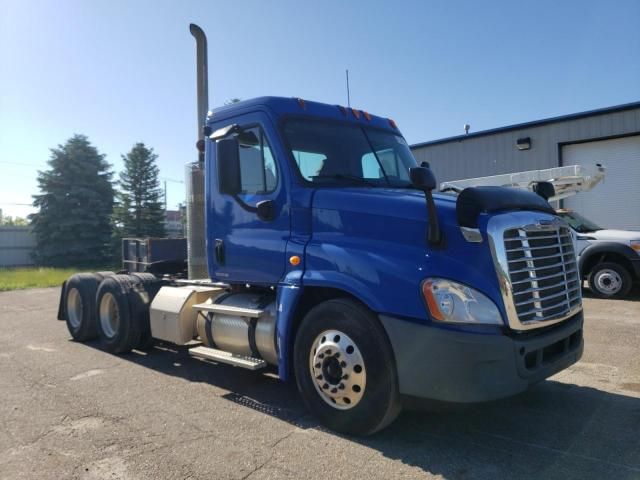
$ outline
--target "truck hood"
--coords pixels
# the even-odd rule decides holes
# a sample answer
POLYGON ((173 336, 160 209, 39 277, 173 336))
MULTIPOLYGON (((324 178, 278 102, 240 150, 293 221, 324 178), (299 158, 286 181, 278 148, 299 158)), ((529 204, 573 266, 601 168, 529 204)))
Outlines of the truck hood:
MULTIPOLYGON (((371 214, 377 217, 391 217, 399 219, 415 221, 427 225, 427 215, 425 197, 423 193, 414 189, 388 188, 344 188, 327 189, 317 190, 314 196, 313 205, 314 210, 342 211, 363 214, 371 214)), ((456 197, 452 195, 434 194, 440 221, 447 224, 457 224, 455 215, 456 197)))
POLYGON ((482 243, 472 243, 465 240, 457 223, 456 210, 456 196, 434 194, 440 225, 445 237, 445 247, 440 249, 430 246, 427 241, 428 218, 424 193, 409 189, 361 188, 323 188, 315 191, 312 202, 311 223, 311 237, 306 248, 306 270, 304 282, 309 285, 328 285, 329 278, 333 287, 339 286, 368 304, 374 311, 416 318, 424 318, 426 314, 419 286, 428 277, 446 278, 476 288, 502 307, 498 279, 486 235, 482 243))
POLYGON ((597 240, 608 241, 612 241, 627 242, 631 240, 640 240, 640 231, 620 230, 608 229, 581 234, 586 236, 591 237, 597 240))

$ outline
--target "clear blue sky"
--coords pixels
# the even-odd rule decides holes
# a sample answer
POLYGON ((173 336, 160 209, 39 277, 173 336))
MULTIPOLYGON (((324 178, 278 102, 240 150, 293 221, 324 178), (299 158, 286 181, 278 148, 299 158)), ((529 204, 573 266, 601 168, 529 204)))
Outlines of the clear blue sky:
MULTIPOLYGON (((60 0, 54 1, 0 0, 0 207, 8 215, 25 215, 30 209, 9 203, 29 203, 36 189, 36 170, 45 166, 49 150, 75 133, 85 133, 118 171, 121 167, 120 155, 142 140, 158 152, 162 177, 183 180, 185 162, 195 160, 195 46, 187 28, 190 21, 200 24, 209 36, 210 102, 214 107, 233 97, 245 99, 261 95, 297 96, 331 103, 346 103, 345 68, 350 69, 352 106, 394 118, 410 144, 462 133, 463 123, 470 122, 472 131, 640 100, 640 1, 414 1, 188 1, 60 0)), ((169 207, 184 199, 183 184, 169 183, 169 207)))

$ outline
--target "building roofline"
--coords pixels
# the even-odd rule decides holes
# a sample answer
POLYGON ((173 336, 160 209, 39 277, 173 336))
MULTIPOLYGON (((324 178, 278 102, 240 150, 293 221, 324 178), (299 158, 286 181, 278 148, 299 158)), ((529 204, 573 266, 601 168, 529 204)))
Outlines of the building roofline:
POLYGON ((534 127, 593 116, 612 113, 640 108, 640 101, 597 109, 571 114, 553 117, 501 127, 476 132, 467 134, 458 135, 410 145, 410 148, 417 148, 458 141, 500 133, 534 127))

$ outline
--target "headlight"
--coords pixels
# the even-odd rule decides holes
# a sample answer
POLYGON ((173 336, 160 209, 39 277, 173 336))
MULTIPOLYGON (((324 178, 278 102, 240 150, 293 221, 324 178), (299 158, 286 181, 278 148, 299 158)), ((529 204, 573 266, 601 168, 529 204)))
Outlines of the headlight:
POLYGON ((432 319, 443 322, 473 324, 481 324, 504 325, 499 311, 495 304, 487 297, 471 287, 449 280, 438 278, 428 278, 423 282, 422 289, 432 319))
POLYGON ((640 240, 631 240, 630 243, 631 248, 639 254, 640 254, 640 240))

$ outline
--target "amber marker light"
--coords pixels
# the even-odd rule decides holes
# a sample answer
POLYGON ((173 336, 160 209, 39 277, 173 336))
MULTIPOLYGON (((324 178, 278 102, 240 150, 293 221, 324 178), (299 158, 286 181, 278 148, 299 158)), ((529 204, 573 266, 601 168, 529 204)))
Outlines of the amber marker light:
POLYGON ((352 109, 354 108, 351 109, 353 114, 356 119, 359 119, 360 117, 360 111, 356 109, 352 109))
POLYGON ((363 111, 363 114, 365 118, 367 121, 371 121, 371 116, 367 111, 363 111))
POLYGON ((390 126, 395 129, 397 129, 398 128, 396 122, 392 119, 388 119, 389 121, 390 126))
POLYGON ((298 98, 297 100, 300 106, 303 110, 306 109, 306 105, 304 100, 302 98, 298 98))
POLYGON ((298 266, 301 262, 301 260, 299 256, 295 255, 289 258, 289 263, 293 266, 298 266))
POLYGON ((423 295, 427 303, 428 308, 431 315, 435 320, 442 321, 444 320, 444 316, 441 311, 439 307, 437 299, 435 297, 433 290, 433 283, 428 280, 422 284, 423 295))

